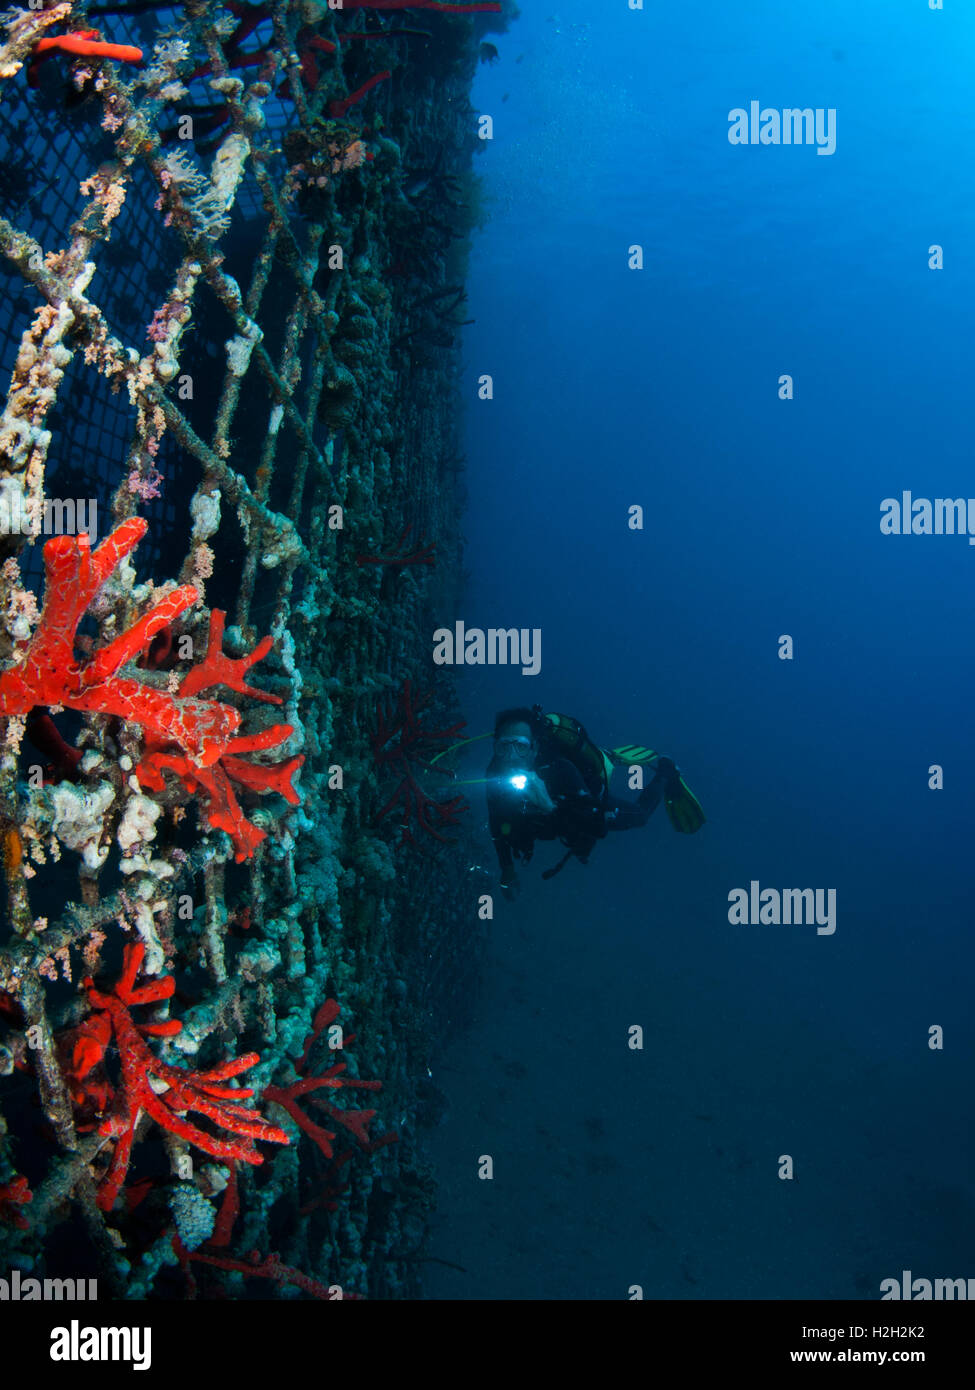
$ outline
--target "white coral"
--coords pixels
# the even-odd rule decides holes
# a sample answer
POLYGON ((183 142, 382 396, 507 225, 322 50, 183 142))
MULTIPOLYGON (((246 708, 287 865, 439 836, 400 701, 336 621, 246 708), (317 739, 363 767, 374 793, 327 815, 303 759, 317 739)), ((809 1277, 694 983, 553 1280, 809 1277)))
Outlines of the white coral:
POLYGON ((85 789, 68 782, 62 782, 52 789, 51 796, 54 809, 53 832, 66 847, 81 853, 86 867, 92 870, 101 867, 108 855, 109 845, 99 846, 106 812, 115 798, 115 791, 108 782, 98 782, 93 788, 85 789))
POLYGON ((209 492, 197 491, 190 504, 190 512, 193 522, 193 535, 200 543, 216 533, 219 528, 221 515, 221 494, 219 488, 209 492))
POLYGON ((128 798, 124 815, 117 832, 116 839, 124 854, 128 853, 134 846, 154 839, 156 834, 155 823, 162 811, 162 806, 139 793, 128 798))

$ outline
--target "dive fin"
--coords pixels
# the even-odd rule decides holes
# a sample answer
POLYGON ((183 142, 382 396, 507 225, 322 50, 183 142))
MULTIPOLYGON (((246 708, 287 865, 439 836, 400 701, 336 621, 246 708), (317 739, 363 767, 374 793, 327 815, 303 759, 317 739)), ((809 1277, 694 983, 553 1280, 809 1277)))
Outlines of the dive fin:
POLYGON ((667 814, 674 829, 680 833, 691 834, 699 830, 706 820, 702 807, 681 776, 678 776, 678 786, 672 791, 665 794, 665 805, 667 814))
POLYGON ((624 767, 634 765, 648 766, 655 762, 659 756, 656 751, 643 745, 630 744, 611 749, 601 749, 604 761, 608 771, 615 767, 624 767))
MULTIPOLYGON (((702 807, 679 773, 675 788, 665 792, 664 800, 667 814, 674 829, 680 833, 691 834, 699 830, 706 820, 702 807)), ((652 767, 661 756, 654 750, 642 745, 630 744, 602 751, 608 772, 614 767, 637 765, 652 767)))

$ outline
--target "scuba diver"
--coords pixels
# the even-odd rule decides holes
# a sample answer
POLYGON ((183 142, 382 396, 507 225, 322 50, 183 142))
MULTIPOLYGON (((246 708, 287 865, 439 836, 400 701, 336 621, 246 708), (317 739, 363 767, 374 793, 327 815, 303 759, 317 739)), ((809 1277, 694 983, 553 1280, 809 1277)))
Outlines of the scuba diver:
POLYGON ((682 833, 695 833, 706 821, 701 807, 671 759, 642 746, 629 745, 603 751, 591 741, 580 723, 569 716, 544 712, 539 706, 505 709, 495 718, 494 755, 488 768, 487 795, 491 832, 502 872, 501 885, 506 898, 513 901, 520 887, 513 860, 530 861, 536 840, 560 840, 568 852, 541 877, 550 879, 574 856, 585 865, 596 842, 610 832, 644 826, 662 799, 673 827, 682 833), (613 767, 642 765, 655 773, 635 801, 622 801, 610 795, 609 782, 613 767))

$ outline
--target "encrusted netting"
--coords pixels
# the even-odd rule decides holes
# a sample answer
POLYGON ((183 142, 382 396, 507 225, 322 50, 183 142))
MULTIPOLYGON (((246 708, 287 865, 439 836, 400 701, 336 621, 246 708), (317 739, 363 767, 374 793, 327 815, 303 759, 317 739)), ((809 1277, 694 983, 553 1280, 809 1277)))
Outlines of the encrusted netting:
POLYGON ((0 955, 0 1236, 29 1261, 74 1277, 97 1272, 117 1293, 180 1296, 220 1279, 322 1295, 326 1283, 383 1295, 410 1286, 430 1184, 415 1161, 411 1132, 436 1013, 452 990, 469 989, 477 943, 461 801, 416 775, 459 725, 449 685, 433 681, 428 633, 451 612, 459 563, 457 397, 467 235, 479 216, 469 89, 478 33, 500 6, 366 0, 166 5, 136 3, 8 10, 0 56, 0 367, 10 384, 0 425, 0 707, 5 735, 0 772, 0 841, 8 891, 0 955), (359 1033, 351 1058, 334 1047, 347 1017, 359 1033), (82 1213, 84 1241, 65 1218, 82 1213))

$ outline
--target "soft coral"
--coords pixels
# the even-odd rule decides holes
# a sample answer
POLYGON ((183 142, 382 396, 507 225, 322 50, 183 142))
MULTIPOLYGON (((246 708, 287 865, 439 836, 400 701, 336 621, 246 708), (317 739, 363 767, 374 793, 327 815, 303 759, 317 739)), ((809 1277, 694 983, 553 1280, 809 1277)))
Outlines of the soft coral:
POLYGON ((148 1036, 172 1036, 180 1032, 183 1024, 173 1019, 137 1024, 130 1013, 133 1007, 169 999, 176 988, 172 976, 162 976, 136 987, 146 950, 141 942, 125 947, 123 970, 110 995, 99 992, 89 977, 84 982, 89 1002, 97 1015, 107 1015, 110 1029, 102 1025, 99 1038, 91 1040, 93 1054, 104 1048, 108 1035, 113 1034, 119 1051, 122 1073, 122 1106, 99 1125, 100 1134, 118 1139, 109 1168, 100 1186, 97 1201, 102 1210, 111 1210, 127 1174, 139 1114, 144 1111, 164 1129, 222 1161, 240 1160, 254 1165, 264 1162, 255 1140, 286 1144, 290 1142, 286 1133, 240 1102, 253 1096, 253 1090, 220 1084, 252 1068, 260 1058, 253 1052, 203 1071, 191 1072, 166 1064, 153 1054, 144 1039, 148 1036), (206 1117, 222 1132, 211 1134, 186 1118, 188 1111, 206 1117))
POLYGON ((146 736, 145 754, 136 771, 141 784, 155 790, 163 789, 162 768, 168 767, 180 776, 188 790, 204 793, 208 823, 232 836, 238 861, 251 856, 266 834, 244 817, 227 775, 252 790, 276 790, 294 805, 300 800, 290 781, 303 760, 300 756, 270 767, 242 763, 238 755, 280 745, 294 732, 291 724, 274 725, 253 735, 237 736, 242 716, 232 705, 195 696, 219 683, 240 693, 278 704, 281 699, 243 683, 244 673, 268 653, 273 641, 266 636, 248 656, 230 659, 221 651, 225 613, 213 610, 207 652, 202 661, 186 674, 176 695, 119 674, 120 669, 147 649, 153 638, 198 600, 194 585, 178 586, 127 629, 81 664, 75 657, 75 637, 80 622, 97 591, 146 534, 146 521, 135 517, 123 523, 92 552, 88 535, 54 537, 45 544, 46 602, 34 636, 15 648, 16 663, 0 675, 0 714, 27 716, 36 706, 53 704, 116 716, 141 726, 146 736))
POLYGON ((37 705, 58 704, 81 710, 115 715, 142 726, 150 737, 179 744, 186 752, 206 763, 216 761, 226 740, 235 733, 241 722, 238 710, 218 702, 179 698, 118 674, 121 667, 135 658, 160 631, 198 600, 198 591, 191 585, 180 586, 160 600, 141 618, 81 665, 74 653, 76 630, 94 595, 147 532, 147 523, 139 517, 124 522, 92 552, 87 534, 54 537, 44 545, 46 595, 40 622, 32 638, 16 647, 17 664, 0 674, 0 714, 24 716, 37 705))

